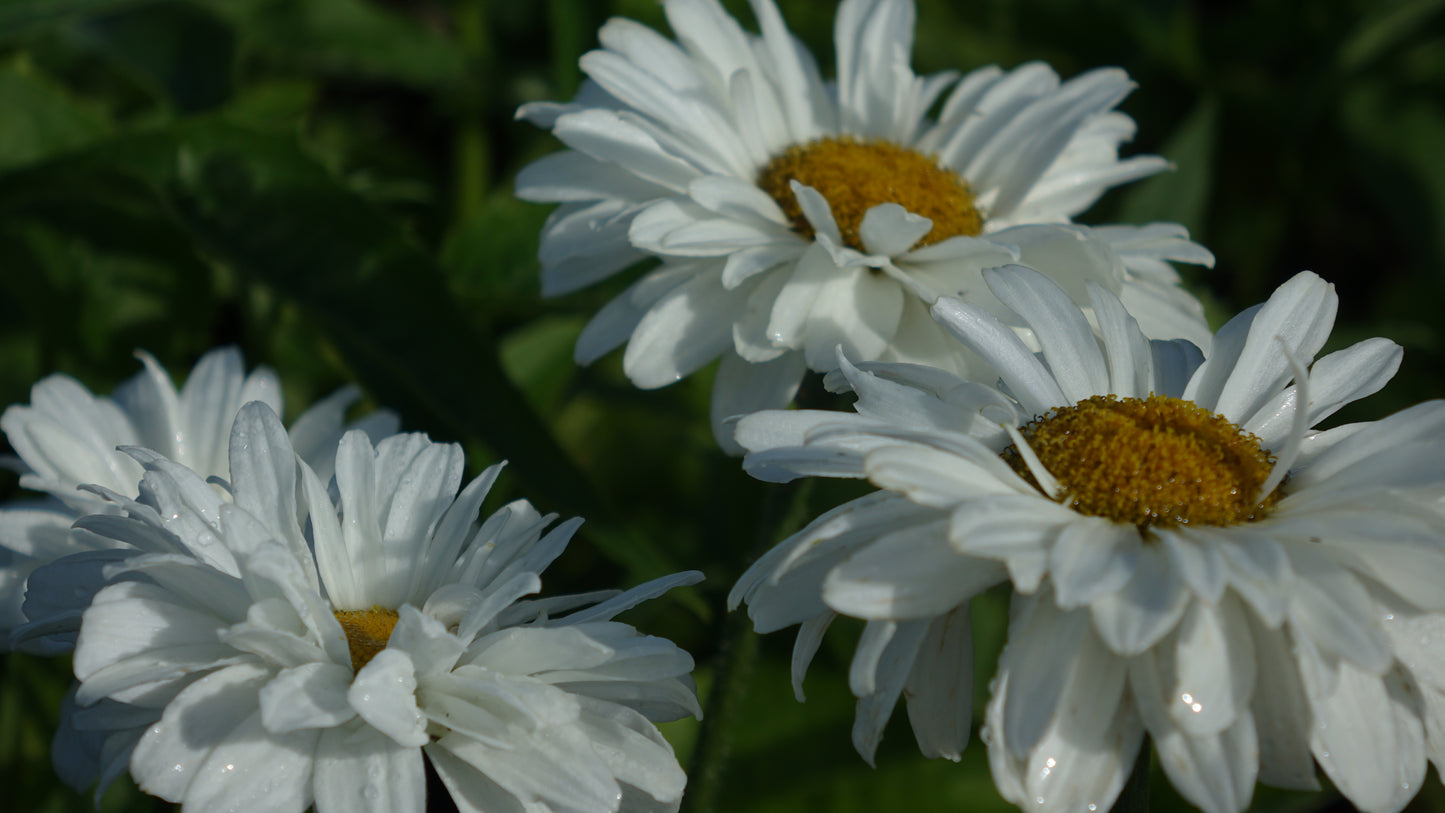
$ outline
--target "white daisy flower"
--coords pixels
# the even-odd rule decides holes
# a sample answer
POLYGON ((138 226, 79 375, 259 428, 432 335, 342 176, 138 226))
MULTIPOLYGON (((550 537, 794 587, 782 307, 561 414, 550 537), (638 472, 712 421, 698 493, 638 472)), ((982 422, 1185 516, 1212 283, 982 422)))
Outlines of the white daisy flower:
MULTIPOLYGON (((5 647, 12 631, 30 619, 21 648, 50 655, 71 649, 80 615, 94 590, 75 583, 57 584, 42 572, 43 588, 31 591, 29 607, 22 613, 27 581, 37 568, 69 555, 87 553, 96 560, 90 574, 97 576, 99 564, 124 555, 115 541, 70 529, 76 519, 90 513, 117 513, 116 507, 82 484, 133 496, 144 469, 118 447, 146 447, 205 476, 224 476, 228 470, 227 450, 234 418, 243 403, 261 401, 280 413, 282 406, 281 385, 274 371, 262 366, 247 374, 241 352, 233 346, 208 351, 197 363, 178 392, 166 370, 149 353, 137 352, 145 370, 120 385, 110 397, 96 396, 69 375, 52 374, 33 385, 30 404, 9 406, 0 417, 0 426, 18 456, 4 462, 20 474, 20 486, 47 496, 0 504, 0 647, 5 647)), ((357 389, 347 386, 311 407, 291 426, 290 441, 319 475, 329 480, 347 409, 360 398, 357 389)), ((396 415, 380 410, 351 425, 379 438, 396 432, 396 415)))
POLYGON ((599 811, 676 809, 685 777, 653 723, 698 713, 688 653, 611 619, 618 613, 702 574, 681 573, 628 590, 529 600, 545 567, 561 552, 581 521, 539 515, 526 501, 515 501, 479 523, 479 509, 501 465, 463 487, 461 447, 398 434, 374 446, 361 431, 346 434, 337 455, 334 495, 296 454, 273 411, 252 403, 237 416, 230 449, 232 503, 220 498, 201 476, 153 452, 130 450, 146 469, 140 500, 118 498, 127 516, 88 516, 83 526, 148 552, 105 570, 110 581, 85 613, 75 657, 78 706, 100 710, 91 727, 112 726, 106 773, 127 768, 143 790, 193 810, 424 811, 426 756, 462 811, 599 811), (106 720, 107 701, 132 712, 128 720, 106 720))
POLYGON ((590 78, 574 102, 525 104, 518 116, 549 130, 570 149, 535 162, 519 174, 515 191, 526 200, 561 203, 540 237, 543 294, 560 295, 586 287, 650 257, 664 260, 599 312, 579 337, 575 359, 587 364, 625 342, 624 371, 641 388, 665 386, 721 356, 713 397, 714 428, 725 447, 734 448, 721 419, 789 402, 806 370, 831 371, 839 343, 854 360, 914 361, 966 374, 972 359, 929 318, 928 306, 942 294, 990 301, 980 269, 1017 261, 1046 271, 1085 304, 1085 279, 1117 293, 1140 313, 1151 336, 1206 338, 1199 304, 1181 288, 1167 261, 1212 264, 1212 256, 1174 223, 1088 229, 1039 224, 1067 224, 1108 189, 1167 167, 1157 155, 1118 159, 1118 146, 1133 137, 1133 120, 1113 109, 1134 87, 1122 69, 1099 69, 1064 82, 1044 63, 917 77, 909 66, 915 12, 911 0, 843 0, 836 17, 837 80, 825 83, 813 58, 785 27, 773 0, 751 0, 762 34, 750 35, 714 0, 669 0, 664 5, 676 42, 630 20, 613 18, 598 32, 602 48, 582 56, 581 67, 590 78), (943 98, 936 120, 928 113, 943 98))
MULTIPOLYGON (((944 298, 933 309, 936 318, 999 373, 1002 390, 962 381, 945 372, 898 364, 844 365, 834 379, 858 393, 857 413, 767 412, 742 419, 738 432, 748 470, 767 480, 822 476, 866 478, 882 490, 821 519, 760 561, 733 590, 763 629, 803 621, 802 643, 837 612, 869 621, 853 667, 854 692, 891 708, 901 686, 930 687, 930 696, 909 692, 910 715, 925 752, 954 753, 929 744, 943 739, 961 749, 967 720, 939 684, 967 698, 966 637, 947 650, 920 644, 984 585, 1007 580, 1015 591, 1010 631, 985 717, 994 781, 1006 799, 1038 811, 1110 808, 1147 732, 1172 783, 1187 800, 1208 811, 1238 811, 1248 806, 1256 780, 1289 788, 1316 788, 1315 763, 1363 810, 1398 810, 1415 794, 1426 770, 1426 727, 1441 723, 1420 701, 1423 684, 1445 687, 1441 669, 1419 671, 1397 640, 1405 619, 1445 612, 1445 512, 1445 402, 1426 403, 1382 420, 1318 431, 1317 424, 1345 404, 1382 388, 1400 364, 1400 347, 1384 339, 1370 339, 1307 364, 1327 340, 1338 302, 1331 286, 1304 272, 1222 327, 1203 354, 1188 342, 1149 341, 1114 295, 1094 285, 1088 290, 1098 333, 1064 291, 1029 268, 1012 267, 986 272, 991 291, 1031 327, 1038 353, 986 310, 944 298)), ((804 669, 814 643, 800 644, 804 669)))

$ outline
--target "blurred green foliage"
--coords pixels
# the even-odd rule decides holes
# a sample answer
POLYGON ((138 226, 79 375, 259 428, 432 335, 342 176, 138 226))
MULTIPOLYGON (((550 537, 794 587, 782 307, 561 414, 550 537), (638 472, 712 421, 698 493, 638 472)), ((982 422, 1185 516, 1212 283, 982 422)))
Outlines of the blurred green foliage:
MULTIPOLYGON (((347 380, 403 414, 406 427, 466 444, 474 471, 500 456, 512 460, 499 499, 525 495, 545 509, 589 518, 583 534, 549 575, 550 592, 618 585, 689 567, 707 571, 706 584, 635 612, 632 621, 693 651, 705 690, 718 669, 725 592, 751 556, 783 535, 775 514, 793 525, 858 492, 829 482, 794 491, 790 509, 715 450, 706 424, 707 374, 655 392, 638 392, 622 377, 617 354, 579 370, 569 349, 583 323, 624 281, 543 303, 536 293, 536 234, 548 210, 513 200, 509 181, 519 167, 556 147, 548 136, 512 120, 523 101, 569 98, 581 80, 576 61, 611 14, 664 26, 655 0, 387 0, 7 0, 0 10, 0 404, 27 402, 29 385, 51 371, 67 371, 102 393, 138 369, 132 350, 147 348, 179 375, 207 348, 230 341, 281 372, 291 412, 347 380)), ((1067 76, 1097 65, 1122 65, 1140 85, 1123 107, 1140 123, 1133 151, 1165 154, 1178 169, 1108 196, 1085 222, 1179 220, 1218 255, 1218 268, 1188 276, 1221 320, 1304 267, 1335 281, 1343 300, 1336 345, 1383 334, 1407 346, 1405 366, 1391 388, 1348 414, 1375 418, 1422 398, 1445 396, 1445 272, 1445 4, 1439 0, 1137 3, 1120 0, 920 0, 915 67, 922 72, 1045 59, 1067 76)), ((731 756, 715 792, 724 810, 1002 810, 981 747, 970 747, 961 765, 921 759, 899 714, 871 771, 848 744, 853 705, 845 684, 853 632, 832 633, 808 677, 808 703, 795 703, 787 679, 790 635, 728 645, 739 676, 734 703, 709 722, 731 756)), ((48 741, 66 665, 13 655, 0 660, 0 776, 11 811, 87 810, 90 801, 58 785, 48 767, 48 741)), ((781 0, 784 17, 825 62, 831 59, 832 0, 781 0)), ((1003 597, 989 596, 977 612, 980 711, 1001 634, 1003 597)), ((1255 811, 1328 810, 1334 798, 1260 790, 1255 811)), ((106 797, 106 811, 158 808, 124 781, 106 797)), ((1433 778, 1411 810, 1445 810, 1445 793, 1433 778)), ((685 760, 698 733, 695 722, 667 726, 685 760)), ((1156 776, 1156 807, 1182 805, 1156 776)), ((3 476, 0 497, 18 494, 13 476, 3 476)), ((746 2, 726 4, 747 20, 746 2)))

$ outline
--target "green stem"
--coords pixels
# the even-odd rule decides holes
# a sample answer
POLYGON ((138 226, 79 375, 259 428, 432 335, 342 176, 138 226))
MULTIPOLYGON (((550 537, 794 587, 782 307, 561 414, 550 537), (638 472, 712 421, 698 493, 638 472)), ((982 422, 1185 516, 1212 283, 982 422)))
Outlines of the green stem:
POLYGON ((680 813, 711 813, 716 810, 730 748, 731 723, 737 717, 746 695, 747 683, 757 660, 758 637, 752 630, 745 612, 727 613, 711 689, 690 762, 688 788, 681 805, 680 813))
POLYGON ((548 12, 552 80, 560 98, 569 98, 575 94, 579 84, 578 59, 589 43, 592 32, 583 21, 588 19, 587 8, 581 0, 548 0, 547 6, 548 12))
MULTIPOLYGON (((751 622, 743 610, 727 613, 725 608, 718 608, 723 617, 719 649, 714 661, 713 681, 690 761, 688 789, 682 801, 680 813, 712 813, 716 810, 731 746, 732 726, 739 717, 746 695, 748 681, 756 664, 758 653, 758 636, 751 628, 751 622)), ((767 493, 760 511, 756 541, 748 557, 750 561, 779 541, 784 530, 795 524, 808 490, 805 483, 775 486, 767 493)))
MULTIPOLYGON (((482 119, 488 82, 484 79, 470 89, 476 98, 463 102, 455 130, 453 148, 455 222, 463 222, 483 205, 490 182, 490 142, 482 119)), ((455 7, 454 22, 457 40, 470 60, 474 76, 491 77, 492 52, 490 47, 487 16, 487 0, 461 0, 455 7)))

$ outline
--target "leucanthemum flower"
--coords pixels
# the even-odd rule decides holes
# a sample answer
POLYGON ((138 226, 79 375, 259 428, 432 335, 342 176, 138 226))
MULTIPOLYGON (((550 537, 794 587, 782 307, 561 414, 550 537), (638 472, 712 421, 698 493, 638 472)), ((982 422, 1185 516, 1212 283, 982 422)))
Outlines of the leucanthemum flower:
POLYGON ((1110 808, 1147 732, 1170 779, 1184 797, 1207 811, 1238 811, 1248 806, 1256 780, 1288 788, 1316 789, 1315 764, 1363 811, 1397 811, 1414 795, 1440 742, 1443 674, 1422 647, 1403 643, 1439 622, 1445 573, 1445 404, 1431 401, 1379 421, 1315 429, 1342 405, 1382 388, 1399 365, 1400 347, 1375 338, 1311 361, 1328 337, 1338 303, 1331 285, 1302 273, 1221 328, 1203 353, 1187 342, 1149 341, 1115 296, 1095 286, 1088 290, 1097 331, 1063 290, 1032 270, 1012 266, 985 274, 992 292, 1030 326, 1041 353, 985 310, 952 298, 938 301, 933 314, 999 374, 999 389, 966 382, 942 371, 897 364, 844 365, 831 381, 857 393, 856 414, 768 411, 741 420, 738 431, 749 471, 769 481, 809 476, 864 477, 882 489, 817 521, 759 561, 733 590, 763 630, 802 622, 796 671, 805 668, 821 628, 836 612, 868 620, 851 673, 863 732, 875 732, 905 685, 911 718, 925 752, 952 755, 967 737, 966 631, 946 650, 929 641, 982 587, 1005 580, 1014 588, 1009 634, 986 714, 985 733, 995 782, 1006 799, 1038 811, 1110 808))
POLYGON ((296 454, 274 413, 262 403, 243 407, 231 437, 229 503, 196 473, 148 450, 130 450, 146 470, 139 501, 115 496, 126 516, 91 515, 83 526, 146 552, 105 570, 109 582, 86 610, 75 655, 77 718, 94 730, 107 730, 105 777, 128 769, 143 790, 193 810, 424 811, 426 756, 462 811, 597 811, 675 809, 685 777, 653 723, 698 713, 688 653, 612 619, 616 614, 701 574, 679 573, 630 590, 536 599, 541 571, 561 552, 581 520, 558 523, 518 500, 478 523, 479 508, 501 466, 493 466, 462 489, 463 458, 458 445, 433 443, 420 435, 395 435, 374 446, 361 431, 341 440, 331 491, 296 454))
POLYGON ((1133 87, 1123 70, 1102 68, 1064 82, 1044 63, 917 77, 909 66, 915 12, 911 0, 844 0, 835 25, 837 80, 825 83, 811 54, 788 32, 772 0, 752 0, 761 35, 748 34, 715 0, 667 0, 665 8, 676 42, 634 22, 613 18, 598 32, 602 47, 580 60, 589 80, 574 102, 525 104, 518 116, 549 130, 570 149, 541 159, 520 172, 515 189, 524 200, 562 203, 543 229, 540 250, 543 294, 561 295, 593 284, 650 257, 663 260, 593 317, 576 344, 576 360, 587 364, 625 342, 624 371, 641 388, 665 386, 721 356, 711 409, 718 439, 733 449, 723 418, 788 403, 806 370, 831 371, 837 344, 856 360, 906 360, 966 374, 975 360, 931 321, 927 308, 942 294, 995 305, 979 274, 985 268, 1016 261, 1045 271, 1087 306, 1083 283, 1089 279, 1123 297, 1151 336, 1207 338, 1201 311, 1166 261, 1212 264, 1212 256, 1174 223, 1087 229, 1063 226, 1108 189, 1167 167, 1159 156, 1118 157, 1118 146, 1133 136, 1133 120, 1113 109, 1133 87))
MULTIPOLYGON (((69 555, 84 554, 95 559, 94 576, 100 564, 126 554, 116 549, 116 542, 70 528, 77 518, 92 513, 117 513, 118 509, 84 484, 133 497, 144 469, 118 447, 137 446, 150 449, 205 476, 226 476, 231 425, 242 404, 259 400, 279 413, 282 407, 281 385, 274 370, 262 366, 247 374, 240 350, 225 346, 202 355, 178 391, 165 369, 149 353, 137 352, 144 370, 121 384, 109 397, 95 395, 71 376, 53 373, 32 386, 30 404, 8 406, 0 418, 0 426, 18 456, 3 462, 20 474, 20 486, 46 496, 0 504, 0 647, 7 646, 12 631, 29 621, 18 646, 34 653, 53 654, 72 648, 79 617, 94 590, 78 583, 54 583, 42 566, 69 555), (28 581, 37 568, 42 568, 28 610, 21 612, 28 581)), ((397 431, 397 416, 380 410, 347 427, 344 415, 361 393, 347 386, 307 409, 290 428, 291 443, 321 477, 329 479, 339 439, 348 428, 363 429, 376 439, 397 431)))

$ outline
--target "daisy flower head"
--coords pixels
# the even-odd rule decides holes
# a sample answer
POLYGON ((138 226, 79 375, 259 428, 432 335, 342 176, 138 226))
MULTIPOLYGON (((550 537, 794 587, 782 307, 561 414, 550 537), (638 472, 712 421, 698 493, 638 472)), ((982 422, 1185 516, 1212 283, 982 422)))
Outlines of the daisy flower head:
POLYGON ((238 415, 230 449, 232 502, 221 499, 199 475, 154 453, 132 451, 147 471, 139 500, 121 500, 126 516, 89 516, 83 524, 147 552, 107 568, 108 583, 86 610, 75 655, 77 717, 97 709, 92 729, 111 728, 101 767, 107 777, 128 769, 143 790, 193 810, 423 811, 426 804, 424 759, 429 761, 462 811, 675 809, 685 778, 653 722, 698 713, 688 653, 613 619, 616 614, 701 574, 681 573, 628 590, 535 599, 541 572, 564 548, 581 520, 561 522, 519 499, 482 520, 479 507, 502 467, 495 465, 463 487, 461 449, 413 434, 395 435, 373 445, 363 432, 350 432, 341 440, 331 489, 297 456, 273 412, 263 404, 250 404, 238 415))
MULTIPOLYGON (((0 417, 0 426, 17 456, 3 462, 20 474, 20 486, 45 496, 0 504, 0 642, 7 642, 12 631, 31 620, 22 647, 32 652, 55 653, 73 647, 76 626, 91 592, 77 585, 47 583, 44 589, 32 590, 29 610, 21 611, 28 579, 40 567, 77 553, 105 559, 118 555, 115 541, 70 528, 77 518, 92 513, 118 514, 116 506, 101 495, 107 492, 133 496, 144 472, 141 464, 120 449, 129 446, 145 447, 205 476, 226 476, 232 423, 243 404, 258 400, 280 413, 282 406, 281 384, 274 370, 261 366, 248 373, 240 350, 229 346, 211 350, 200 358, 178 391, 166 370, 148 352, 136 352, 144 370, 118 386, 110 396, 97 396, 69 375, 52 374, 33 385, 29 404, 8 406, 0 417)), ((320 401, 300 416, 290 429, 291 442, 320 475, 329 479, 348 409, 361 395, 349 386, 320 401)), ((383 409, 351 425, 379 438, 397 431, 397 416, 383 409)))
MULTIPOLYGON (((1426 656, 1399 643, 1445 611, 1438 585, 1445 574, 1445 402, 1425 403, 1378 421, 1318 429, 1318 424, 1347 403, 1377 391, 1395 374, 1402 352, 1392 341, 1373 338, 1313 360, 1328 338, 1338 302, 1333 287, 1305 272, 1223 326, 1202 352, 1189 342, 1148 340, 1116 296, 1096 285, 1088 288, 1095 326, 1058 286, 1030 268, 1004 267, 984 274, 993 294, 1027 323, 1039 350, 984 308, 948 297, 933 306, 936 319, 998 372, 996 389, 911 364, 843 364, 830 382, 857 393, 856 414, 767 412, 741 419, 738 432, 748 470, 767 480, 820 476, 866 478, 881 490, 825 516, 762 559, 734 590, 762 629, 803 622, 800 641, 834 612, 859 617, 894 636, 883 648, 861 644, 854 661, 855 693, 861 663, 877 672, 873 686, 922 685, 970 676, 902 631, 935 628, 983 586, 1005 580, 1014 589, 1008 638, 992 688, 984 731, 995 781, 1005 798, 1034 810, 1109 809, 1148 733, 1168 777, 1187 800, 1207 811, 1238 811, 1248 806, 1256 780, 1288 788, 1317 789, 1315 765, 1361 810, 1399 810, 1417 791, 1440 735, 1443 677, 1426 656)), ((957 711, 957 701, 910 697, 915 731, 957 711)))
POLYGON ((569 148, 526 167, 517 178, 516 193, 526 200, 560 203, 540 237, 543 294, 560 295, 589 286, 649 258, 662 261, 596 314, 577 341, 576 360, 587 364, 625 342, 624 369, 634 384, 648 389, 672 383, 720 356, 712 407, 715 434, 735 451, 722 419, 789 402, 806 370, 830 371, 840 343, 854 360, 909 361, 967 373, 971 358, 932 321, 927 308, 942 294, 991 300, 980 269, 1017 261, 1046 271, 1085 303, 1083 282, 1092 279, 1136 306, 1152 336, 1208 336, 1198 303, 1180 288, 1168 261, 1212 264, 1212 256, 1174 223, 1087 229, 1066 225, 1108 189, 1167 167, 1157 155, 1119 159, 1118 147, 1133 135, 1133 120, 1113 109, 1133 87, 1123 70, 1100 68, 1064 82, 1044 63, 918 77, 910 67, 915 11, 911 0, 843 0, 835 23, 836 79, 825 82, 814 58, 787 30, 773 0, 750 3, 762 33, 750 34, 714 0, 668 0, 664 7, 676 41, 627 19, 612 19, 598 32, 602 47, 581 57, 588 80, 574 102, 525 104, 518 116, 549 130, 569 148))

